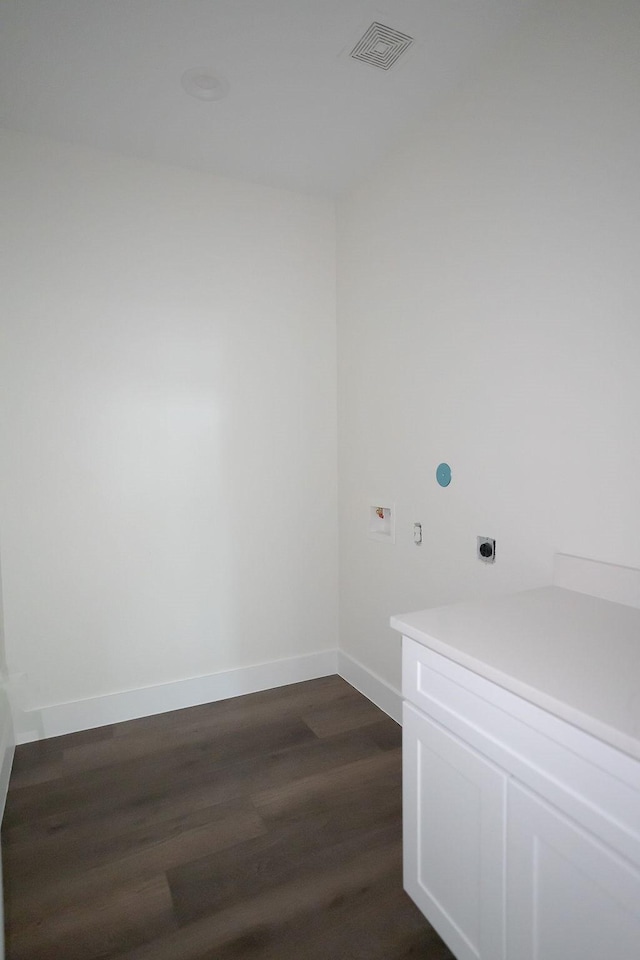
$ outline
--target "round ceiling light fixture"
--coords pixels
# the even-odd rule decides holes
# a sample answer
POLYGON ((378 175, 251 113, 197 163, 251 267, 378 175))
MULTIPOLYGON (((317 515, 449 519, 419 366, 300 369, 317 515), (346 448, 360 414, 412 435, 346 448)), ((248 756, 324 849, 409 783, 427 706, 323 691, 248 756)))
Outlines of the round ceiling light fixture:
POLYGON ((227 96, 229 89, 229 82, 222 76, 202 69, 194 68, 186 71, 181 78, 182 87, 189 95, 202 100, 213 101, 222 99, 227 96))

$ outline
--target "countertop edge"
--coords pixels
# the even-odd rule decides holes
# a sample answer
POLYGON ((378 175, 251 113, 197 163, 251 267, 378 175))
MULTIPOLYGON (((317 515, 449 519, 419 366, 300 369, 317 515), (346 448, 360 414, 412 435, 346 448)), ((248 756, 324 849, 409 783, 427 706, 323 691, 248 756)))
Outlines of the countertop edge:
POLYGON ((399 616, 390 617, 390 627, 404 636, 428 648, 541 709, 618 750, 636 760, 640 760, 640 743, 632 737, 561 701, 492 666, 488 663, 471 656, 453 645, 444 642, 407 623, 399 616))

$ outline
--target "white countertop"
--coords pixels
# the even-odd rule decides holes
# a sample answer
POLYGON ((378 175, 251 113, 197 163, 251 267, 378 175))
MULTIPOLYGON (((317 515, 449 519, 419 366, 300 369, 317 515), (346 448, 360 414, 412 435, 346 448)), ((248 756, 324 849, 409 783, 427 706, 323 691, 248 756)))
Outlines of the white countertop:
POLYGON ((391 625, 394 629, 640 760, 640 609, 553 586, 486 601, 460 603, 392 617, 391 625))

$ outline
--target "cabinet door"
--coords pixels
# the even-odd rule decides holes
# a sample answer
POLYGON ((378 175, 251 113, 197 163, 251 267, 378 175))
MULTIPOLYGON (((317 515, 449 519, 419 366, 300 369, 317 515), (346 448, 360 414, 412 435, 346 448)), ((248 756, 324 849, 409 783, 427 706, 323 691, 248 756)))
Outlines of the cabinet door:
POLYGON ((508 789, 507 879, 507 956, 516 960, 604 960, 637 960, 640 956, 640 871, 552 806, 512 780, 508 789))
POLYGON ((504 960, 504 854, 506 775, 466 744, 405 702, 403 723, 404 875, 405 889, 459 960, 504 960))

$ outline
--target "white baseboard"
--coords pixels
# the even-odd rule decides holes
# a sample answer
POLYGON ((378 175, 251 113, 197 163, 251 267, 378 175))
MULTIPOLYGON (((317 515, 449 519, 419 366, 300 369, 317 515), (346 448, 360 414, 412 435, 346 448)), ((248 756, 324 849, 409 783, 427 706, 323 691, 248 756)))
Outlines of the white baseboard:
POLYGON ((402 696, 400 692, 349 655, 342 651, 337 651, 338 674, 399 724, 402 724, 402 696))
MULTIPOLYGON (((309 655, 280 660, 205 676, 82 700, 46 706, 36 710, 22 711, 17 721, 15 741, 20 744, 44 738, 48 738, 230 698, 337 673, 397 722, 401 724, 402 702, 401 693, 343 651, 329 650, 309 655)), ((0 790, 4 781, 0 773, 0 790)))
POLYGON ((40 710, 30 710, 25 707, 28 702, 28 678, 26 674, 14 674, 9 675, 6 681, 6 688, 10 703, 15 741, 17 745, 42 739, 44 735, 41 724, 40 710))
MULTIPOLYGON (((3 817, 15 749, 15 737, 11 705, 8 694, 6 682, 1 682, 0 687, 0 824, 3 817)), ((3 896, 2 863, 0 856, 0 960, 5 960, 3 896)))
MULTIPOLYGON (((15 739, 11 707, 4 683, 0 688, 0 824, 3 818, 15 748, 15 739)), ((2 865, 0 856, 0 960, 4 960, 5 955, 4 942, 4 923, 2 865)))
POLYGON ((41 738, 48 738, 174 710, 230 698, 337 673, 337 650, 329 650, 308 655, 275 661, 200 677, 172 682, 145 688, 72 702, 57 704, 26 712, 17 737, 20 744, 41 738))
POLYGON ((10 702, 4 684, 0 685, 0 822, 2 821, 15 749, 15 736, 10 702))

